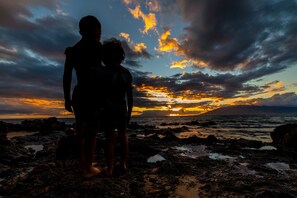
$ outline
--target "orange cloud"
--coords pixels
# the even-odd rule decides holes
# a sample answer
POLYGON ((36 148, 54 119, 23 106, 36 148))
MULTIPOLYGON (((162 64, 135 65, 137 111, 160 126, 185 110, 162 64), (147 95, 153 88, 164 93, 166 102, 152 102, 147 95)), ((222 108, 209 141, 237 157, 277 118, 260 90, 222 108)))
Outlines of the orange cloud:
POLYGON ((170 68, 178 68, 183 69, 187 67, 192 66, 194 62, 191 60, 182 60, 180 61, 176 61, 171 63, 170 68))
POLYGON ((184 55, 183 50, 181 50, 181 47, 177 39, 175 38, 169 38, 169 37, 171 34, 171 30, 167 29, 168 30, 164 30, 164 31, 158 40, 159 44, 159 49, 157 50, 164 52, 172 52, 177 53, 181 55, 184 55))
POLYGON ((284 84, 280 81, 272 81, 274 82, 270 82, 266 83, 266 86, 270 86, 269 87, 266 92, 267 93, 268 93, 272 94, 277 93, 281 91, 284 91, 285 89, 285 88, 284 84))
POLYGON ((124 38, 130 43, 131 42, 130 35, 127 33, 123 33, 123 32, 118 35, 123 38, 124 38))
POLYGON ((147 48, 145 44, 143 43, 139 43, 134 46, 134 51, 139 52, 141 52, 147 48))
POLYGON ((141 18, 143 21, 145 26, 143 31, 142 29, 142 33, 146 33, 147 34, 149 30, 155 30, 156 26, 157 26, 157 22, 156 15, 154 13, 144 14, 141 10, 141 8, 139 4, 135 9, 133 9, 129 8, 129 12, 132 14, 135 19, 137 19, 141 18))
POLYGON ((128 42, 131 46, 133 50, 133 51, 137 52, 141 52, 140 53, 147 49, 147 45, 146 47, 145 43, 135 43, 130 39, 130 35, 127 33, 120 33, 119 36, 127 40, 128 42))

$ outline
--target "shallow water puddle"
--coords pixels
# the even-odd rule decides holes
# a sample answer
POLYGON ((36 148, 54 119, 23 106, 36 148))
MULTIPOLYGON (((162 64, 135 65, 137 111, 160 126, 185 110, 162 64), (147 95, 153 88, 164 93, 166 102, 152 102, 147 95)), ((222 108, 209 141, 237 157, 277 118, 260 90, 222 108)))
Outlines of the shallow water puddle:
POLYGON ((38 152, 43 150, 44 146, 42 145, 29 145, 25 146, 26 149, 30 149, 34 150, 34 154, 36 154, 38 152))
POLYGON ((285 163, 281 162, 277 162, 273 163, 269 163, 265 164, 266 166, 270 168, 281 172, 282 171, 286 171, 291 170, 289 165, 285 163))
POLYGON ((183 146, 179 146, 171 147, 174 149, 180 152, 180 156, 187 157, 194 159, 204 156, 208 156, 210 159, 217 160, 231 160, 236 159, 236 157, 232 157, 230 156, 217 153, 210 153, 205 145, 191 146, 193 145, 187 145, 183 146))
POLYGON ((150 156, 147 160, 148 163, 155 163, 159 161, 163 161, 166 160, 164 157, 158 154, 156 155, 155 155, 151 157, 150 156))
POLYGON ((241 163, 239 163, 239 166, 233 166, 237 169, 236 171, 242 174, 247 175, 255 175, 258 173, 254 170, 250 170, 248 167, 249 163, 245 162, 241 163))
POLYGON ((39 132, 29 132, 21 131, 19 132, 8 132, 6 136, 8 140, 9 140, 15 137, 23 137, 33 135, 39 132))
POLYGON ((231 160, 236 159, 236 157, 232 157, 227 155, 223 155, 218 153, 209 153, 209 156, 207 156, 211 159, 216 160, 231 160))
POLYGON ((271 150, 277 150, 277 148, 273 146, 264 146, 258 149, 261 150, 268 150, 266 151, 271 150))
POLYGON ((180 152, 180 156, 187 157, 194 159, 199 158, 197 157, 208 156, 209 154, 210 153, 206 150, 206 146, 204 145, 193 146, 189 145, 184 145, 186 146, 179 146, 171 147, 174 149, 180 152))

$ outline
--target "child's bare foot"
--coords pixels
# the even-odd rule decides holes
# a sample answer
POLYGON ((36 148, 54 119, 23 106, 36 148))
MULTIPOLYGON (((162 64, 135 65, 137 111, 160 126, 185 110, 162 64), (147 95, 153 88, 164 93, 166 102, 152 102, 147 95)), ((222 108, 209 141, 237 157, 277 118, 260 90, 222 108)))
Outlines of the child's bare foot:
POLYGON ((111 177, 113 176, 113 168, 111 167, 105 167, 104 170, 106 176, 111 177))
POLYGON ((127 170, 126 164, 120 163, 118 163, 115 168, 115 171, 119 174, 126 174, 127 170))
POLYGON ((101 172, 99 168, 93 167, 90 168, 90 169, 83 172, 83 176, 86 177, 91 177, 96 175, 100 173, 101 172))

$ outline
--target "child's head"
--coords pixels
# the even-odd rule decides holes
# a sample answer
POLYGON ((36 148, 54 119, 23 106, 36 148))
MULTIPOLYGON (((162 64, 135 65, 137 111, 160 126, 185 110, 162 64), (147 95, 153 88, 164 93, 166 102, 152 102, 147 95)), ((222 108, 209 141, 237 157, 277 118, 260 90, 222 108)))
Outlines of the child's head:
POLYGON ((103 45, 103 61, 105 65, 108 65, 114 63, 121 64, 122 62, 125 58, 125 53, 120 41, 114 38, 112 38, 104 42, 103 45))
POLYGON ((79 31, 82 36, 82 37, 89 38, 95 38, 100 40, 101 32, 101 24, 97 18, 89 15, 82 18, 79 23, 79 27, 80 31, 79 31))

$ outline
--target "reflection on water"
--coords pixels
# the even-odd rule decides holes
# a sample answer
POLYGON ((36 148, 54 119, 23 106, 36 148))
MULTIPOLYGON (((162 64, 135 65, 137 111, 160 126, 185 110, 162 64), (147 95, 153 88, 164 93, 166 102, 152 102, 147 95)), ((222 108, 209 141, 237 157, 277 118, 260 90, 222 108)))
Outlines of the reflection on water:
POLYGON ((7 139, 9 140, 15 137, 22 137, 36 134, 37 133, 39 132, 29 132, 21 131, 19 132, 8 132, 7 135, 7 139))
POLYGON ((273 146, 264 146, 259 149, 260 150, 268 150, 266 151, 273 150, 277 150, 277 148, 273 146))
POLYGON ((277 162, 273 163, 267 163, 266 166, 272 169, 279 171, 286 171, 290 170, 290 166, 288 164, 281 162, 277 162))
MULTIPOLYGON (((186 198, 199 197, 200 188, 202 187, 202 184, 198 181, 196 177, 191 175, 179 176, 175 177, 178 179, 176 186, 169 185, 171 181, 168 181, 168 177, 164 177, 157 174, 158 168, 154 168, 156 169, 152 169, 150 174, 145 174, 144 177, 144 191, 149 195, 154 197, 153 195, 160 192, 165 190, 165 191, 169 192, 169 197, 181 197, 186 198)), ((160 196, 155 196, 158 197, 160 196)))
POLYGON ((177 197, 190 198, 194 197, 198 197, 199 193, 199 190, 202 186, 202 184, 197 180, 195 176, 190 176, 189 175, 185 176, 179 177, 179 183, 176 188, 174 194, 173 192, 172 196, 177 197))
POLYGON ((206 146, 204 145, 199 145, 195 146, 189 145, 185 145, 183 146, 179 146, 171 147, 176 150, 180 153, 180 156, 187 157, 194 159, 199 158, 197 157, 208 156, 209 154, 210 153, 206 150, 206 146))
POLYGON ((147 160, 148 163, 155 163, 159 161, 163 161, 166 159, 164 157, 158 154, 156 155, 155 155, 151 157, 150 156, 147 160))
POLYGON ((195 146, 189 145, 185 145, 183 146, 179 146, 171 147, 174 149, 178 151, 180 156, 186 157, 194 159, 205 156, 207 156, 211 159, 216 160, 232 160, 236 159, 236 157, 232 157, 230 156, 217 153, 212 153, 208 151, 206 146, 204 145, 199 145, 195 146))
POLYGON ((43 150, 44 146, 42 145, 29 145, 25 146, 26 149, 30 149, 34 150, 34 154, 36 154, 38 152, 43 150))
POLYGON ((209 158, 215 160, 231 160, 236 159, 236 157, 232 157, 227 155, 223 155, 218 153, 209 153, 209 158))

